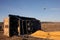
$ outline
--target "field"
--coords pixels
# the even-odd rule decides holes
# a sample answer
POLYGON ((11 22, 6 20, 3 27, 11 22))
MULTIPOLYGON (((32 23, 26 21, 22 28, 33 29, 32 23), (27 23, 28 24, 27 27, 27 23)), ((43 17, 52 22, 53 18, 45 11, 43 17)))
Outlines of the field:
POLYGON ((60 40, 60 23, 58 22, 45 22, 41 23, 42 28, 41 26, 42 30, 39 30, 32 34, 30 35, 32 36, 40 38, 45 38, 55 40, 60 40))
POLYGON ((59 31, 60 31, 60 22, 42 22, 41 25, 42 30, 48 32, 59 31))
POLYGON ((39 30, 32 34, 28 36, 29 35, 23 36, 19 36, 7 37, 3 35, 3 31, 0 31, 0 40, 60 40, 60 23, 58 22, 42 22, 41 25, 41 29, 43 30, 39 30), (31 37, 31 35, 32 35, 32 36, 31 37))
MULTIPOLYGON (((4 32, 0 32, 0 40, 48 40, 45 38, 35 38, 37 37, 27 36, 28 35, 24 36, 26 35, 22 36, 19 36, 7 37, 2 34, 4 32)), ((50 39, 49 38, 49 40, 50 40, 50 39)))

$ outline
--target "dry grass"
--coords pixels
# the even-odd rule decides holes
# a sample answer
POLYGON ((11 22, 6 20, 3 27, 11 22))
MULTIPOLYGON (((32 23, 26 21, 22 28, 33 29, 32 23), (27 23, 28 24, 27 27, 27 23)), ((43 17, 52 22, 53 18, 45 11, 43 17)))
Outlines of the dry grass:
POLYGON ((46 32, 39 30, 34 33, 29 36, 31 36, 39 38, 42 38, 54 40, 60 40, 60 31, 50 32, 46 32))
POLYGON ((0 40, 60 40, 60 23, 55 23, 57 22, 53 23, 43 23, 41 24, 42 28, 43 31, 38 31, 32 34, 34 35, 27 37, 16 37, 18 36, 11 37, 7 37, 3 35, 3 32, 0 32, 0 40))
POLYGON ((41 27, 43 31, 49 31, 47 32, 52 31, 60 31, 60 22, 50 22, 52 23, 46 22, 48 23, 41 23, 41 26, 43 27, 41 27))
POLYGON ((19 36, 7 37, 3 35, 3 32, 0 32, 0 40, 48 40, 45 38, 39 38, 26 35, 27 36, 19 36))
POLYGON ((30 35, 36 37, 40 38, 44 38, 56 40, 60 40, 60 22, 47 22, 45 23, 41 23, 41 26, 43 27, 41 27, 43 31, 40 30, 35 32, 36 33, 34 33, 30 35))
POLYGON ((7 37, 3 35, 3 31, 1 31, 0 34, 0 40, 21 40, 21 37, 7 37))

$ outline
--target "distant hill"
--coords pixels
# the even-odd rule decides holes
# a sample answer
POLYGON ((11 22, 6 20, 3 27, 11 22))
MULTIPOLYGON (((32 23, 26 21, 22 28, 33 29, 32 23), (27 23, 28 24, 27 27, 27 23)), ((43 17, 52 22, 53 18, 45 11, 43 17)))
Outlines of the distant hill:
POLYGON ((42 24, 45 23, 50 23, 48 24, 53 23, 56 24, 54 23, 59 23, 60 25, 60 22, 41 22, 42 24))
POLYGON ((55 23, 53 22, 40 22, 43 23, 55 23))

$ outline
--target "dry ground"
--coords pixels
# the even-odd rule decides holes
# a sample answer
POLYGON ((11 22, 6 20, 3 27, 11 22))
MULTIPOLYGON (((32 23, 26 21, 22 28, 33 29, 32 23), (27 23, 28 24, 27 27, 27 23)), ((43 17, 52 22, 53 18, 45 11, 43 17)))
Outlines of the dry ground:
MULTIPOLYGON (((50 22, 46 23, 41 23, 42 28, 41 26, 42 30, 42 31, 49 32, 51 33, 48 34, 50 38, 52 36, 49 34, 52 34, 58 38, 53 40, 59 40, 60 40, 60 39, 57 39, 60 37, 60 31, 59 33, 60 29, 60 23, 59 22, 55 22, 49 23, 50 22), (59 35, 55 35, 55 33, 58 34, 59 34, 59 35)), ((7 37, 3 35, 3 31, 1 32, 0 33, 0 40, 52 40, 52 39, 45 38, 41 38, 31 37, 16 37, 18 36, 11 37, 7 37)), ((39 32, 38 34, 40 34, 39 32)), ((45 33, 44 32, 44 34, 45 34, 45 33)))
POLYGON ((54 31, 60 31, 60 22, 43 22, 42 24, 41 22, 41 27, 43 31, 53 32, 54 31))
POLYGON ((39 30, 32 34, 32 36, 40 38, 46 38, 56 40, 60 40, 60 22, 45 22, 41 23, 41 26, 42 30, 39 30))
POLYGON ((60 31, 48 32, 46 32, 39 30, 37 31, 36 32, 31 34, 31 36, 39 38, 44 38, 54 40, 60 40, 60 31))
POLYGON ((42 38, 38 38, 30 36, 26 36, 28 35, 22 37, 22 36, 17 37, 19 36, 8 37, 4 36, 2 31, 1 33, 0 31, 0 40, 49 40, 51 39, 42 38))

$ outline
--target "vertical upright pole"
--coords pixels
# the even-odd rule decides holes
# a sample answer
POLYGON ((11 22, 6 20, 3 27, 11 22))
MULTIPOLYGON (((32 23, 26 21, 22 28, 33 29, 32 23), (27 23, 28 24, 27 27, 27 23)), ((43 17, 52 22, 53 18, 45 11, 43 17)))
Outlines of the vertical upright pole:
POLYGON ((18 34, 20 37, 20 18, 18 21, 18 26, 19 24, 18 29, 18 34))

